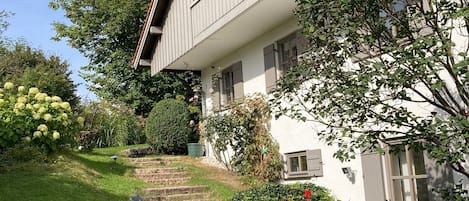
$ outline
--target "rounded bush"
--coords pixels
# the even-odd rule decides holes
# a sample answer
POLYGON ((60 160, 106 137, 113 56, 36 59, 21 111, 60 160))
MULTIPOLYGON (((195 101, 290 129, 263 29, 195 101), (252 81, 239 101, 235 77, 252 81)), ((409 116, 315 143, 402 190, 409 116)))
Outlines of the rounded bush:
POLYGON ((288 185, 286 184, 268 183, 245 191, 239 192, 232 198, 232 201, 276 201, 281 200, 296 201, 305 200, 305 191, 308 190, 310 191, 310 196, 307 200, 322 201, 333 201, 335 200, 330 194, 328 190, 324 188, 311 183, 296 184, 292 184, 288 185))
POLYGON ((170 154, 182 154, 187 152, 186 144, 188 143, 191 130, 190 123, 190 114, 187 108, 187 104, 183 101, 172 99, 167 99, 161 101, 156 104, 150 113, 147 122, 145 129, 145 133, 147 138, 147 142, 152 146, 157 153, 170 154))

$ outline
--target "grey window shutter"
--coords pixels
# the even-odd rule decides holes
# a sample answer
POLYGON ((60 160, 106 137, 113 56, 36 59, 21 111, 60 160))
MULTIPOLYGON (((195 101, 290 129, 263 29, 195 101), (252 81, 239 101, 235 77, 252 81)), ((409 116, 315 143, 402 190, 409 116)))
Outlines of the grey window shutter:
POLYGON ((307 48, 307 44, 308 42, 304 36, 302 32, 302 30, 298 30, 296 33, 296 41, 298 49, 298 55, 299 55, 303 54, 306 50, 307 48))
POLYGON ((447 165, 442 164, 438 164, 435 160, 430 158, 427 153, 424 152, 424 160, 426 173, 428 176, 427 183, 428 187, 427 191, 429 194, 429 200, 438 201, 443 201, 445 200, 434 191, 437 188, 439 188, 443 187, 448 184, 454 183, 453 181, 453 177, 451 168, 447 165))
POLYGON ((315 177, 319 177, 323 176, 323 168, 322 161, 321 150, 319 149, 315 149, 317 150, 308 150, 306 151, 307 161, 308 172, 308 176, 315 177))
POLYGON ((382 201, 386 200, 385 195, 384 185, 383 170, 381 159, 382 157, 380 153, 374 152, 365 152, 361 154, 362 169, 364 182, 365 192, 365 201, 382 201))
POLYGON ((216 111, 220 110, 220 79, 218 73, 212 75, 212 87, 213 91, 211 94, 212 104, 212 108, 215 112, 216 111))
POLYGON ((232 65, 233 77, 233 82, 234 96, 234 100, 238 100, 243 98, 244 96, 243 77, 242 67, 242 63, 241 61, 237 63, 232 65))
POLYGON ((275 48, 274 44, 271 44, 263 49, 264 55, 265 76, 266 84, 266 92, 268 93, 275 89, 277 76, 276 71, 276 64, 275 53, 274 48, 275 48))

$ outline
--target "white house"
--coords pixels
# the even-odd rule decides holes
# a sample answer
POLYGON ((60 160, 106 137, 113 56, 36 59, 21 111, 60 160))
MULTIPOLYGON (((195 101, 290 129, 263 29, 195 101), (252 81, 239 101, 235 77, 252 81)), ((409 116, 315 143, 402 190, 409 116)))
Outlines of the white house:
MULTIPOLYGON (((203 113, 208 114, 217 110, 223 105, 235 99, 258 92, 266 93, 273 87, 283 72, 291 68, 302 48, 302 40, 298 30, 300 29, 293 13, 296 4, 294 0, 152 0, 134 58, 133 64, 134 68, 150 68, 153 75, 165 69, 201 71, 204 97, 203 104, 203 113), (212 82, 213 75, 222 74, 221 82, 212 82)), ((328 188, 336 198, 344 201, 425 200, 436 200, 430 188, 438 182, 451 182, 456 177, 449 168, 438 166, 423 153, 404 153, 393 157, 372 153, 365 153, 350 162, 343 163, 333 157, 336 148, 326 145, 318 139, 317 131, 322 129, 321 125, 313 125, 300 122, 284 117, 271 121, 271 133, 280 146, 280 151, 286 160, 285 173, 285 182, 309 181, 328 188), (389 171, 396 168, 409 173, 405 176, 396 177, 389 171)), ((208 157, 214 157, 209 150, 208 157)))

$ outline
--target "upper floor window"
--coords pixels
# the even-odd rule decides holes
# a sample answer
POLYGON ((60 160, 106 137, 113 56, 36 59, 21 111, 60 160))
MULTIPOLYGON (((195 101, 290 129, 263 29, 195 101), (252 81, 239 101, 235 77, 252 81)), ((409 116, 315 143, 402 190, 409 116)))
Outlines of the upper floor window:
POLYGON ((282 72, 286 72, 294 66, 298 64, 298 57, 299 51, 297 39, 297 32, 295 32, 278 41, 278 49, 280 68, 279 70, 282 72))
POLYGON ((411 6, 415 5, 415 2, 410 0, 398 0, 396 1, 391 1, 388 5, 381 10, 379 16, 385 18, 384 25, 393 37, 402 38, 406 37, 409 30, 409 23, 408 18, 410 13, 408 11, 411 6))
POLYGON ((222 73, 222 102, 225 103, 229 103, 233 101, 234 99, 234 70, 231 66, 230 68, 225 69, 222 73))
POLYGON ((222 109, 222 106, 226 106, 236 100, 244 97, 243 81, 242 62, 240 61, 224 69, 220 72, 213 75, 212 78, 212 91, 213 89, 212 95, 213 109, 218 110, 222 109))
POLYGON ((279 40, 275 43, 271 44, 267 46, 263 49, 264 57, 265 76, 266 82, 266 91, 269 92, 275 88, 277 79, 283 74, 298 64, 298 58, 304 51, 306 45, 306 41, 304 37, 300 31, 296 31, 279 40))

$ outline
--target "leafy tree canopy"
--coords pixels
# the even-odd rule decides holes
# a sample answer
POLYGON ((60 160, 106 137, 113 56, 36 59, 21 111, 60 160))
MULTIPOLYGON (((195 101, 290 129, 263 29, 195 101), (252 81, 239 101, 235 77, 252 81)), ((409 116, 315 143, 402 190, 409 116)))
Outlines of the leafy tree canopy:
POLYGON ((52 96, 58 96, 62 97, 64 101, 69 102, 74 108, 79 103, 79 99, 76 95, 76 86, 70 77, 71 73, 68 69, 69 65, 66 61, 62 61, 59 57, 53 55, 51 56, 46 56, 42 50, 32 48, 24 42, 20 41, 15 42, 7 41, 0 45, 0 82, 11 81, 29 88, 30 87, 36 87, 52 96))
POLYGON ((152 77, 147 69, 132 69, 130 65, 143 23, 148 5, 148 0, 52 0, 49 5, 52 9, 63 9, 71 23, 69 24, 58 22, 54 24, 57 34, 54 38, 55 40, 66 39, 69 45, 79 50, 91 62, 81 69, 85 71, 81 75, 85 80, 91 83, 88 88, 100 97, 112 101, 119 101, 129 104, 139 114, 148 114, 151 110, 153 104, 166 97, 174 97, 178 94, 189 97, 193 94, 190 84, 192 80, 187 78, 185 73, 165 72, 152 77))
POLYGON ((340 146, 335 156, 343 160, 355 158, 355 151, 364 148, 380 150, 379 144, 389 144, 389 138, 401 137, 404 143, 415 149, 423 149, 439 162, 450 164, 453 169, 469 177, 468 165, 464 158, 469 152, 469 89, 467 84, 469 77, 468 64, 469 0, 453 1, 444 0, 434 1, 392 0, 378 1, 374 0, 297 0, 298 6, 296 13, 303 28, 304 35, 309 41, 309 49, 302 56, 300 64, 284 76, 275 95, 274 103, 279 115, 285 114, 300 120, 319 122, 328 127, 319 135, 328 143, 340 146), (292 104, 284 104, 286 99, 292 104))
POLYGON ((9 24, 7 20, 6 19, 7 17, 11 15, 12 14, 4 10, 0 10, 0 34, 1 34, 5 31, 9 24))

